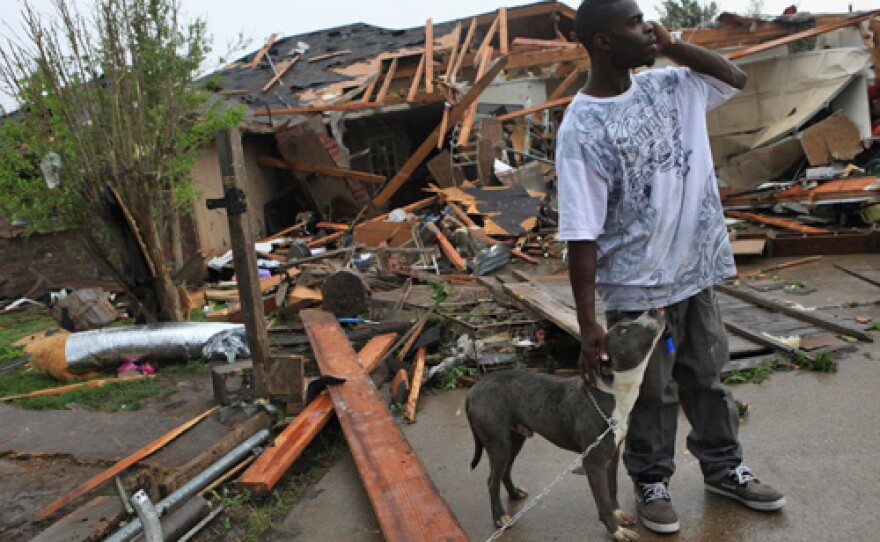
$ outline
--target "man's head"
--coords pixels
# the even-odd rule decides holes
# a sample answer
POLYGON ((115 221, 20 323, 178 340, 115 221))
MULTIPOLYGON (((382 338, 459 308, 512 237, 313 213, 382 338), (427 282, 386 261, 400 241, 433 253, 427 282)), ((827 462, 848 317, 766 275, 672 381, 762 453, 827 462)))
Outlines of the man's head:
POLYGON ((577 37, 587 50, 594 61, 601 57, 617 68, 628 69, 646 65, 653 65, 656 57, 656 38, 651 24, 644 21, 643 14, 634 0, 584 0, 577 10, 574 25, 577 37))

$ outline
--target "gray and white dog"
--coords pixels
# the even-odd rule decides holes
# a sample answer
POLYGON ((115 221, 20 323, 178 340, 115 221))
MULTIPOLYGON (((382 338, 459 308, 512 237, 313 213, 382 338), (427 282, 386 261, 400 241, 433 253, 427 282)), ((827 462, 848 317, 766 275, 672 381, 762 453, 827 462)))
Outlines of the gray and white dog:
POLYGON ((582 460, 601 520, 614 540, 624 541, 638 539, 637 532, 621 527, 635 525, 635 517, 621 510, 617 501, 617 469, 620 445, 626 435, 629 414, 637 398, 649 358, 664 329, 664 318, 655 311, 647 311, 634 320, 619 322, 607 331, 607 349, 610 360, 610 376, 598 380, 598 391, 585 385, 579 377, 565 378, 519 370, 499 371, 480 379, 467 396, 466 411, 475 442, 475 450, 471 468, 477 467, 485 447, 490 462, 489 491, 493 521, 498 528, 512 521, 500 501, 500 486, 503 482, 511 500, 519 500, 528 496, 526 491, 514 485, 511 479, 512 465, 526 438, 535 432, 561 448, 581 453, 596 441, 609 426, 609 418, 616 421, 613 428, 582 460))

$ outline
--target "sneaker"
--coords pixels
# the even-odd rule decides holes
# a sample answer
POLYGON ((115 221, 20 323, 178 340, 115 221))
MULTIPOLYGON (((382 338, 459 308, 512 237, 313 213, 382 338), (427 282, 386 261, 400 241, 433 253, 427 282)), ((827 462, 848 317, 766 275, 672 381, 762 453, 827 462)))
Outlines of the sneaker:
POLYGON ((635 482, 636 511, 640 522, 649 530, 663 534, 679 532, 679 523, 675 509, 671 502, 671 495, 668 489, 668 482, 663 481, 654 483, 635 482))
POLYGON ((748 467, 743 464, 735 468, 705 480, 705 486, 708 491, 736 500, 750 508, 762 511, 773 511, 781 509, 786 503, 784 496, 778 491, 770 486, 762 483, 753 475, 748 467))

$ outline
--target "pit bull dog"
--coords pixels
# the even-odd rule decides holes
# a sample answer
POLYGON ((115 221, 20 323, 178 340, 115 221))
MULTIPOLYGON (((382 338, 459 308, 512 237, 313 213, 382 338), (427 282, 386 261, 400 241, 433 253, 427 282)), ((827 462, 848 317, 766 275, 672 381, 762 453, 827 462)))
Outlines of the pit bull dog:
POLYGON ((616 421, 615 427, 582 460, 601 520, 614 540, 623 541, 635 540, 639 537, 635 531, 621 527, 635 525, 635 517, 621 510, 617 501, 617 468, 620 444, 626 435, 629 414, 637 398, 649 358, 664 329, 663 317, 655 311, 647 311, 636 320, 620 322, 609 329, 607 335, 607 350, 610 360, 610 372, 598 380, 598 391, 583 383, 580 377, 564 378, 518 370, 501 371, 480 379, 466 397, 466 413, 476 443, 471 469, 477 467, 485 447, 490 462, 489 491, 493 521, 498 528, 511 521, 500 500, 500 486, 502 481, 511 500, 519 500, 528 496, 526 491, 514 485, 511 479, 512 465, 526 438, 535 432, 561 448, 581 453, 596 441, 609 426, 608 418, 616 421))

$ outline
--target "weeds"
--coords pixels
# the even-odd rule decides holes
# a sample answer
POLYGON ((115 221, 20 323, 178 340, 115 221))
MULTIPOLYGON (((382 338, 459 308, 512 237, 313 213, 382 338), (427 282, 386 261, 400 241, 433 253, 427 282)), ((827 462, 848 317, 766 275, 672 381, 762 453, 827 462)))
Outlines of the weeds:
POLYGON ((726 374, 723 378, 724 384, 731 384, 750 383, 759 384, 769 379, 774 370, 774 366, 767 362, 761 362, 752 369, 733 370, 726 374))
POLYGON ((814 359, 812 360, 801 354, 798 354, 794 362, 803 369, 816 372, 831 373, 836 373, 838 370, 838 364, 831 356, 829 352, 823 352, 816 355, 814 359))
POLYGON ((463 376, 470 376, 475 373, 475 369, 468 366, 458 365, 441 375, 437 384, 436 387, 443 390, 453 390, 459 388, 459 379, 463 376))
POLYGON ((6 313, 0 313, 0 364, 18 359, 25 355, 23 348, 12 346, 12 344, 25 336, 58 326, 44 310, 36 308, 29 308, 25 310, 6 313))

